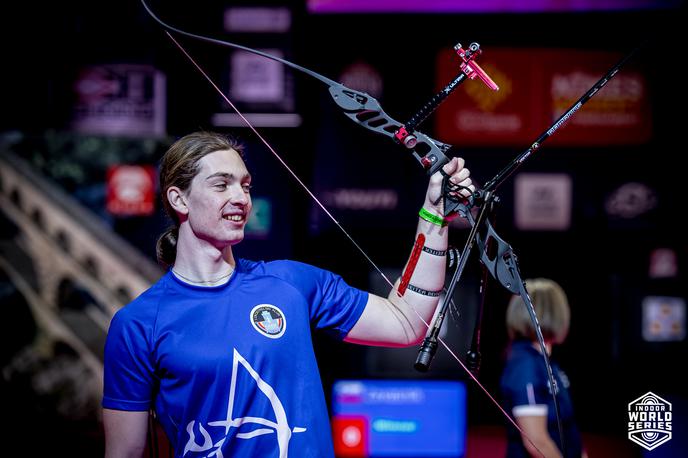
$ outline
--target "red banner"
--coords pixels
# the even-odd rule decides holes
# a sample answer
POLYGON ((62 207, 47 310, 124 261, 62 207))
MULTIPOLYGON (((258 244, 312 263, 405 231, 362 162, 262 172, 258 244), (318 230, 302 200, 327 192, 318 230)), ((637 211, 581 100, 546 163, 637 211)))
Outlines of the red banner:
POLYGON ((362 416, 344 416, 336 415, 332 420, 333 439, 335 452, 337 457, 363 458, 369 456, 368 440, 369 442, 368 433, 369 427, 367 418, 362 416))
POLYGON ((106 207, 109 213, 118 216, 140 216, 149 215, 154 212, 155 192, 155 180, 156 172, 155 167, 148 165, 116 165, 109 168, 107 174, 107 188, 106 207))
MULTIPOLYGON (((515 146, 528 147, 607 72, 622 56, 618 53, 564 49, 502 49, 488 49, 478 62, 500 87, 500 91, 492 91, 477 79, 464 82, 436 111, 436 139, 459 146, 515 146)), ((631 67, 625 67, 576 113, 548 140, 548 144, 563 146, 595 146, 636 144, 648 141, 652 132, 651 113, 645 78, 641 72, 631 67)), ((452 50, 445 50, 438 55, 438 90, 457 76, 459 59, 452 50)))

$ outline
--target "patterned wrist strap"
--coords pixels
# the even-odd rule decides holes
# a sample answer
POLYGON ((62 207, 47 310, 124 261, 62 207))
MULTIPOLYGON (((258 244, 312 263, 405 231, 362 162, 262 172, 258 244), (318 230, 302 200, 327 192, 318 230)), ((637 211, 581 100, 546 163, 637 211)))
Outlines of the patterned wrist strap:
POLYGON ((447 225, 447 224, 443 217, 434 214, 422 207, 419 212, 419 217, 426 221, 438 226, 443 227, 447 225))
POLYGON ((430 248, 426 246, 423 246, 422 251, 430 254, 433 255, 441 257, 445 256, 447 254, 447 250, 438 250, 430 248))
POLYGON ((439 297, 441 292, 442 291, 429 291, 415 286, 411 284, 408 284, 407 287, 408 290, 415 292, 419 294, 431 297, 439 297))

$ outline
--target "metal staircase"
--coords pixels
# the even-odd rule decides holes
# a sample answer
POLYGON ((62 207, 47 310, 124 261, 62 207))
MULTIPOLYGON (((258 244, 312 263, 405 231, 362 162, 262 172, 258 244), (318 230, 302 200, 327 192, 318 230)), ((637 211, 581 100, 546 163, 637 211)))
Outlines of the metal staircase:
MULTIPOLYGON (((69 347, 73 350, 89 373, 79 381, 80 389, 99 404, 102 394, 103 346, 110 320, 116 311, 142 292, 162 275, 161 269, 113 231, 102 221, 60 188, 34 171, 30 165, 9 151, 0 151, 0 215, 3 227, 0 233, 0 269, 25 299, 44 341, 69 347)), ((5 322, 3 332, 12 332, 12 323, 5 322)))

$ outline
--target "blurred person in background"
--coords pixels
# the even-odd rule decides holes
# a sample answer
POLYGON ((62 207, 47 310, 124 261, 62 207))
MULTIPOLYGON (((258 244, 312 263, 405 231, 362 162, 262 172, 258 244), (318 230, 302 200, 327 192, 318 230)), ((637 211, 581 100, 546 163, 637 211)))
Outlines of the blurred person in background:
MULTIPOLYGON (((506 364, 503 370, 500 384, 506 411, 512 414, 523 434, 509 423, 508 427, 507 458, 540 457, 554 458, 563 456, 559 431, 549 379, 537 337, 526 305, 519 294, 511 297, 506 313, 506 326, 510 341, 506 364)), ((553 346, 564 342, 568 334, 570 322, 570 309, 567 297, 561 286, 550 278, 526 279, 526 287, 539 321, 548 355, 551 355, 553 346)), ((568 392, 569 378, 555 363, 551 363, 557 389, 557 397, 562 423, 567 458, 586 458, 579 431, 575 422, 573 406, 568 392)))

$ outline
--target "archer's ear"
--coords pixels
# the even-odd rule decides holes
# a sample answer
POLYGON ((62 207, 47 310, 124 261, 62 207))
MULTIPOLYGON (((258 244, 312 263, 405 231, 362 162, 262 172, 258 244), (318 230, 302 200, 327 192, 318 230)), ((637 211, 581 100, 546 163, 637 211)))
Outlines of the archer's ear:
POLYGON ((188 208, 185 197, 182 192, 177 186, 172 186, 167 189, 166 193, 166 197, 168 201, 172 207, 176 212, 184 215, 188 214, 188 208))

